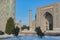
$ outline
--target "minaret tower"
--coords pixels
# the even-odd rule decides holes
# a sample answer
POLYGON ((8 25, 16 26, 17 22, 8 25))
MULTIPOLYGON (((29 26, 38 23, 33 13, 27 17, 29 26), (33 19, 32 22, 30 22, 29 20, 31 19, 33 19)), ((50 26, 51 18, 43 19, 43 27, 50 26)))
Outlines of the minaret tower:
POLYGON ((32 10, 29 10, 29 23, 30 31, 32 31, 32 10))

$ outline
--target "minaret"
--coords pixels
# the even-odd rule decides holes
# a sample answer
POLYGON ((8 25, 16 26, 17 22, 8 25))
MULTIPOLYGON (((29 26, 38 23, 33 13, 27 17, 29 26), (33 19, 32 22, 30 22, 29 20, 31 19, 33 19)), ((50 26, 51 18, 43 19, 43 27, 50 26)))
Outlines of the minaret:
POLYGON ((29 22, 30 32, 32 29, 32 10, 29 10, 29 22))

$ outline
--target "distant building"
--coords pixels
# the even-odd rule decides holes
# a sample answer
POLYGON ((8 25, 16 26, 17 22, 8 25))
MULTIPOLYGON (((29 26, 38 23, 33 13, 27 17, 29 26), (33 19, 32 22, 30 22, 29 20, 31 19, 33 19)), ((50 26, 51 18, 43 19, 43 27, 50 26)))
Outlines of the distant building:
POLYGON ((21 31, 22 24, 20 23, 15 23, 15 27, 18 27, 20 31, 19 34, 21 31))
POLYGON ((15 0, 0 0, 0 31, 6 32, 5 31, 7 20, 10 18, 8 17, 12 17, 15 21, 15 0))

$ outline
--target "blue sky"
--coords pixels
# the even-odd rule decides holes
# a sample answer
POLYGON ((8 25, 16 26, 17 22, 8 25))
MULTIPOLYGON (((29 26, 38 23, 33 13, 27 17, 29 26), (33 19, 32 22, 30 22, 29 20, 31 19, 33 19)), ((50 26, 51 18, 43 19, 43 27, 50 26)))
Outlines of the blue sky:
POLYGON ((31 8, 32 12, 32 19, 34 20, 35 19, 36 9, 39 7, 45 6, 51 4, 58 2, 60 2, 60 0, 16 0, 16 20, 17 22, 21 21, 21 23, 25 25, 29 25, 29 11, 31 8))

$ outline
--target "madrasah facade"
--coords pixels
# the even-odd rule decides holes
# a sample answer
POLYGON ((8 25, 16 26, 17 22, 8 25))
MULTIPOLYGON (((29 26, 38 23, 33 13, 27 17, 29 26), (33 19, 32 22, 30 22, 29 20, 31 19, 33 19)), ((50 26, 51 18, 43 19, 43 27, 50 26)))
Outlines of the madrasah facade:
POLYGON ((5 31, 6 25, 8 19, 11 17, 15 20, 15 0, 0 0, 0 31, 6 32, 5 31))
POLYGON ((34 31, 36 27, 40 27, 43 32, 50 31, 60 31, 60 3, 54 3, 56 4, 52 4, 47 6, 37 8, 37 10, 34 22, 32 20, 32 11, 30 11, 30 21, 29 26, 30 24, 30 30, 33 31, 34 31))

